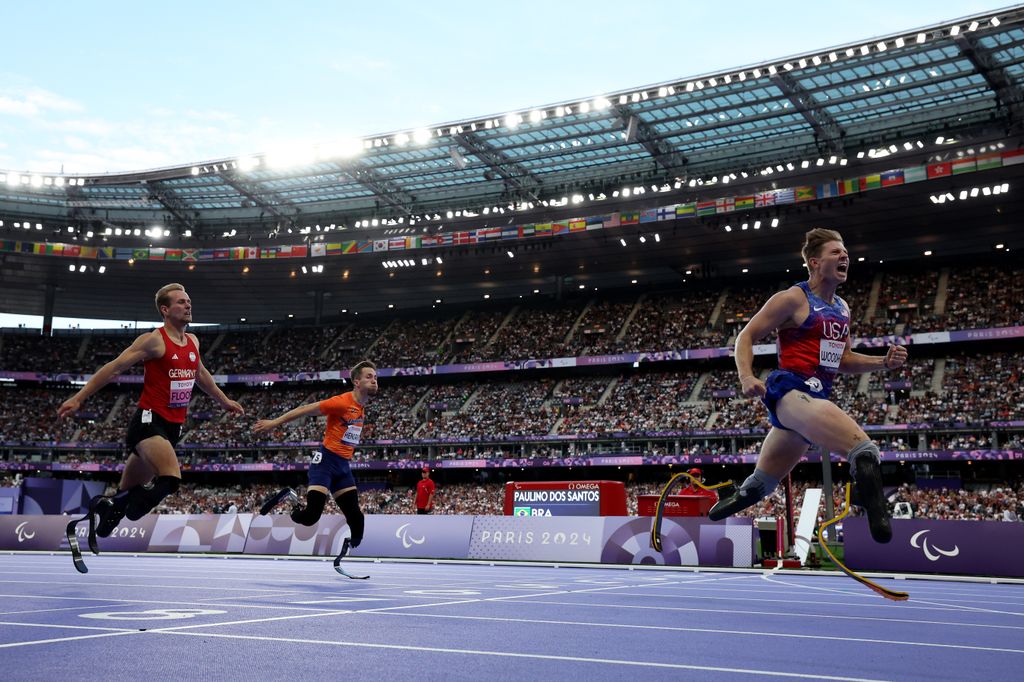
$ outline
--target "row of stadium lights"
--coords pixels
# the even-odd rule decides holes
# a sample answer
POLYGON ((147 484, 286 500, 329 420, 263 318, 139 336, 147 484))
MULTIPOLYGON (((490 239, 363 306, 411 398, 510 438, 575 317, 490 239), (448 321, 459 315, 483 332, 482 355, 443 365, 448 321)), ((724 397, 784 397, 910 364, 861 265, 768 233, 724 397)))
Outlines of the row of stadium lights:
POLYGON ((930 195, 929 199, 934 204, 943 204, 947 202, 953 202, 958 199, 962 201, 980 196, 990 196, 1008 193, 1009 189, 1009 183, 1003 183, 1000 185, 977 187, 961 190, 956 194, 949 192, 936 195, 930 195))

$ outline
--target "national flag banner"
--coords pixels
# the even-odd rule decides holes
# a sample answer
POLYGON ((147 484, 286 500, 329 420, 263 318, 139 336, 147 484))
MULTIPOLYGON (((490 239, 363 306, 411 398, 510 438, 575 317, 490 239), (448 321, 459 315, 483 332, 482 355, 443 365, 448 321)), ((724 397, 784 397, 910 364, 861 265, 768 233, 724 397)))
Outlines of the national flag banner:
POLYGON ((859 182, 855 179, 845 179, 837 182, 837 188, 840 196, 844 196, 859 193, 859 182))
POLYGON ((342 245, 340 242, 336 243, 325 243, 326 251, 327 256, 336 256, 342 254, 342 245))
POLYGON ((908 184, 926 180, 928 177, 926 168, 922 166, 915 166, 917 167, 905 168, 903 170, 904 184, 908 184))
POLYGON ((524 238, 531 237, 535 234, 535 225, 524 225, 518 227, 518 233, 520 238, 524 238))
POLYGON ((80 256, 83 258, 94 259, 97 257, 97 247, 89 246, 81 246, 81 252, 80 256))
POLYGON ((247 247, 245 253, 245 259, 257 259, 259 255, 259 247, 247 247))
POLYGON ((691 203, 680 204, 675 207, 675 214, 677 218, 690 218, 696 216, 696 202, 689 202, 691 203))
POLYGON ((479 241, 489 241, 501 239, 502 233, 502 228, 497 227, 495 228, 481 228, 476 230, 477 236, 479 241))
POLYGON ((586 220, 583 218, 576 218, 568 221, 568 231, 571 232, 584 231, 586 228, 586 220))
POLYGON ((1015 151, 1002 152, 1002 166, 1008 166, 1024 164, 1024 149, 1013 150, 1015 151))
POLYGON ((115 247, 99 247, 97 251, 97 257, 100 259, 115 259, 115 247))
POLYGON ((406 245, 407 249, 417 249, 421 248, 421 237, 419 236, 406 237, 406 245))
POLYGON ((603 224, 606 229, 608 228, 619 227, 621 224, 621 220, 619 212, 614 212, 604 217, 603 224))
POLYGON ((824 199, 836 197, 839 195, 837 183, 834 181, 828 181, 817 186, 816 190, 817 198, 824 199))
POLYGON ((182 259, 183 253, 181 249, 166 249, 165 256, 166 261, 181 261, 182 259))
POLYGON ((261 247, 260 252, 260 259, 276 259, 278 255, 280 247, 274 246, 270 247, 261 247))
POLYGON ((64 245, 63 255, 69 257, 79 257, 81 252, 81 247, 78 245, 64 245))
POLYGON ((47 244, 46 251, 47 255, 63 255, 64 248, 63 244, 57 243, 59 244, 47 244))
POLYGON ((32 253, 36 254, 45 255, 46 253, 46 244, 42 243, 32 243, 32 253))
MULTIPOLYGON (((132 257, 136 260, 147 260, 149 256, 149 249, 142 248, 144 249, 132 249, 132 257)), ((228 251, 225 248, 224 251, 228 251)), ((227 257, 227 255, 224 256, 227 257)))
POLYGON ((197 262, 199 254, 199 249, 182 249, 182 261, 189 262, 197 262))
POLYGON ((216 249, 201 249, 199 252, 199 260, 202 261, 214 260, 216 257, 216 249))
MULTIPOLYGON (((31 242, 18 242, 19 246, 19 253, 35 253, 35 249, 36 245, 31 242)), ((113 251, 113 247, 106 247, 112 249, 113 251)))
POLYGON ((735 209, 735 202, 733 197, 723 197, 725 198, 720 198, 715 201, 716 209, 717 214, 733 212, 735 209))
POLYGON ((716 214, 716 202, 712 200, 713 201, 697 202, 696 207, 698 216, 712 216, 716 214))
POLYGON ((777 189, 773 192, 776 205, 790 204, 795 202, 795 193, 793 188, 777 189))
POLYGON ((586 230, 589 231, 595 230, 599 230, 604 228, 604 216, 595 216, 586 218, 586 230))
MULTIPOLYGON (((296 258, 304 258, 308 256, 309 252, 309 246, 302 244, 304 245, 294 245, 290 247, 290 252, 287 257, 296 258)), ((284 248, 279 255, 283 256, 287 253, 284 248)))
POLYGON ((927 167, 927 178, 931 179, 950 176, 952 175, 952 164, 948 162, 946 163, 941 163, 929 165, 927 167))
POLYGON ((632 211, 620 211, 620 225, 630 225, 639 224, 640 220, 640 212, 631 210, 632 211))
MULTIPOLYGON (((570 225, 572 221, 567 222, 557 222, 551 224, 552 230, 552 234, 556 235, 568 233, 570 230, 570 225)), ((578 223, 585 228, 585 221, 579 218, 578 223)))
POLYGON ((323 243, 315 243, 311 245, 311 249, 312 257, 316 258, 326 256, 326 245, 323 243))
POLYGON ((116 247, 115 252, 114 258, 117 260, 128 260, 134 258, 134 249, 127 247, 116 247))
POLYGON ((552 225, 549 223, 545 224, 535 224, 535 236, 550 236, 553 231, 552 225))
POLYGON ((501 233, 501 239, 504 240, 519 239, 519 230, 518 226, 509 226, 502 228, 501 233))
POLYGON ((155 247, 150 249, 149 256, 149 260, 157 261, 161 261, 165 260, 166 249, 161 247, 155 247))
POLYGON ((952 174, 954 175, 976 171, 976 160, 973 158, 968 158, 964 159, 959 159, 951 163, 952 174))
POLYGON ((247 247, 232 247, 231 250, 231 260, 241 260, 246 258, 247 252, 247 247))
POLYGON ((467 231, 460 231, 453 234, 453 243, 456 245, 468 245, 477 243, 477 237, 474 233, 467 231))
POLYGON ((861 191, 867 191, 881 188, 881 178, 880 174, 872 174, 874 175, 869 175, 858 178, 861 191))
POLYGON ((421 242, 422 246, 427 247, 434 247, 443 245, 443 235, 437 234, 435 235, 426 235, 422 237, 421 242))
POLYGON ((661 207, 657 209, 657 221, 663 221, 674 220, 676 216, 675 211, 677 206, 673 205, 671 206, 661 207))
POLYGON ((357 240, 356 243, 355 249, 357 253, 365 253, 373 251, 373 240, 357 240))
POLYGON ((343 254, 356 253, 356 241, 352 240, 350 241, 346 241, 341 243, 341 250, 343 254))
POLYGON ((900 185, 904 184, 904 175, 902 169, 893 169, 881 173, 881 184, 882 188, 900 185))
POLYGON ((379 239, 373 241, 373 252, 384 252, 388 251, 388 239, 379 239))
POLYGON ((1002 165, 1002 158, 1001 154, 992 154, 988 155, 980 156, 976 158, 976 167, 978 171, 988 170, 1001 167, 1002 165))
POLYGON ((772 191, 754 194, 754 199, 755 207, 763 207, 772 206, 776 204, 775 193, 772 191))
POLYGON ((640 212, 639 223, 643 224, 645 223, 656 222, 658 219, 658 213, 657 209, 645 209, 640 212))
POLYGON ((735 208, 737 211, 742 210, 749 210, 755 208, 755 199, 753 195, 748 195, 744 196, 735 197, 735 208))
POLYGON ((406 246, 405 237, 391 237, 387 242, 387 250, 392 251, 405 250, 406 246))
POLYGON ((814 200, 817 198, 815 188, 812 186, 800 186, 795 189, 795 200, 798 202, 814 200))

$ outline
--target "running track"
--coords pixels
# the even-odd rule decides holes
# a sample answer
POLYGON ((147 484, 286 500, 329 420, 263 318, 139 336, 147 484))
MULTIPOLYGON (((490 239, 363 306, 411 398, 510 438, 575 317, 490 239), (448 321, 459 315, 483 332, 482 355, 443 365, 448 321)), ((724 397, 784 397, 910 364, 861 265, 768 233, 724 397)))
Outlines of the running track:
POLYGON ((351 573, 370 573, 368 582, 343 579, 324 561, 247 558, 106 555, 85 557, 91 572, 80 576, 66 554, 0 554, 0 663, 4 680, 48 680, 70 677, 110 680, 214 679, 553 679, 590 682, 608 679, 746 679, 772 677, 874 680, 1013 679, 1024 666, 1024 585, 901 580, 894 585, 911 593, 910 602, 890 603, 843 577, 789 574, 727 573, 495 565, 346 562, 351 573))

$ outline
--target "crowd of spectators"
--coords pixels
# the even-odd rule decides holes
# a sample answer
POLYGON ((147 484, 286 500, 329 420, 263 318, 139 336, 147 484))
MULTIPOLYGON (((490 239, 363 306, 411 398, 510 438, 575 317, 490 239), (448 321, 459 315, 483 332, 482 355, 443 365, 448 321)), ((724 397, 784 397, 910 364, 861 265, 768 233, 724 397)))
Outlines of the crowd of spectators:
POLYGON ((498 434, 508 436, 546 436, 554 426, 555 413, 546 403, 555 382, 550 379, 539 379, 534 381, 483 381, 460 412, 435 414, 425 428, 425 435, 432 438, 448 439, 453 438, 473 438, 498 434))
POLYGON ((450 317, 434 319, 407 319, 398 324, 391 325, 377 340, 372 353, 373 360, 378 367, 395 367, 428 366, 440 364, 446 359, 447 341, 458 320, 450 317))
POLYGON ((1024 268, 1005 265, 999 267, 987 266, 951 269, 947 288, 947 297, 945 313, 946 329, 970 329, 1024 325, 1024 307, 1020 304, 1024 297, 1024 268))
POLYGON ((602 433, 659 431, 703 428, 711 411, 706 403, 688 403, 699 372, 672 372, 639 373, 620 378, 603 405, 588 408, 582 408, 565 416, 559 428, 559 433, 602 433))
POLYGON ((616 339, 635 304, 635 299, 609 299, 596 301, 585 312, 569 343, 565 347, 564 354, 572 356, 593 355, 617 352, 618 345, 616 339))
POLYGON ((721 332, 712 330, 710 326, 711 315, 721 294, 718 290, 696 289, 688 292, 663 293, 646 296, 640 302, 637 312, 625 330, 622 341, 611 348, 606 352, 648 352, 722 346, 725 342, 721 332))
POLYGON ((494 360, 510 360, 560 357, 566 354, 566 338, 583 309, 584 303, 567 303, 541 307, 522 307, 509 323, 499 329, 484 348, 476 344, 464 354, 467 362, 494 360))

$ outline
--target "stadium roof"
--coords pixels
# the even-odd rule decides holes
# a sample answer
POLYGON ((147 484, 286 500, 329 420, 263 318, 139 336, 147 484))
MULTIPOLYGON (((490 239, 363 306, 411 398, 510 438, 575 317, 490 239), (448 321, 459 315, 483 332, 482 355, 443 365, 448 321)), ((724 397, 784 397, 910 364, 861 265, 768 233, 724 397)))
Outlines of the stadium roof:
MULTIPOLYGON (((111 175, 59 176, 0 171, 0 237, 72 241, 97 246, 235 247, 383 238, 399 234, 434 234, 685 202, 817 183, 830 178, 947 161, 998 143, 999 149, 1019 147, 1024 117, 1024 7, 1018 7, 725 71, 568 102, 329 145, 286 159, 262 155, 111 175), (13 225, 29 223, 36 229, 25 235, 13 225)), ((795 244, 769 249, 755 237, 742 242, 721 234, 719 220, 701 220, 704 232, 690 235, 685 244, 624 262, 608 248, 608 237, 536 245, 536 252, 515 262, 522 274, 480 284, 480 259, 453 259, 445 267, 446 286, 477 299, 482 286, 500 296, 505 283, 525 291, 542 277, 590 272, 675 272, 689 263, 717 263, 725 273, 756 256, 766 268, 791 262, 795 244)), ((859 239, 903 243, 889 258, 920 255, 920 245, 942 240, 947 254, 981 250, 1017 229, 1009 215, 1019 216, 1019 196, 982 218, 966 203, 954 210, 921 203, 922 186, 908 186, 867 201, 817 202, 817 218, 789 208, 785 227, 802 230, 811 219, 857 230, 859 239), (956 230, 969 220, 976 231, 956 230)), ((55 284, 68 304, 88 301, 57 259, 6 254, 0 308, 19 313, 39 308, 40 288, 55 284)), ((389 300, 423 304, 443 296, 433 271, 400 284, 369 255, 345 263, 346 281, 316 286, 325 291, 386 274, 388 280, 359 294, 368 309, 384 309, 389 300)), ((267 300, 267 318, 297 308, 307 292, 286 292, 294 264, 260 264, 261 278, 243 284, 236 270, 202 268, 211 288, 227 293, 234 287, 267 300)), ((136 272, 90 287, 90 294, 137 285, 142 274, 136 272)), ((178 264, 149 270, 155 282, 181 270, 178 264)), ((1019 176, 1017 167, 996 171, 992 183, 1019 176)), ((237 318, 227 307, 213 316, 223 322, 237 318)))

